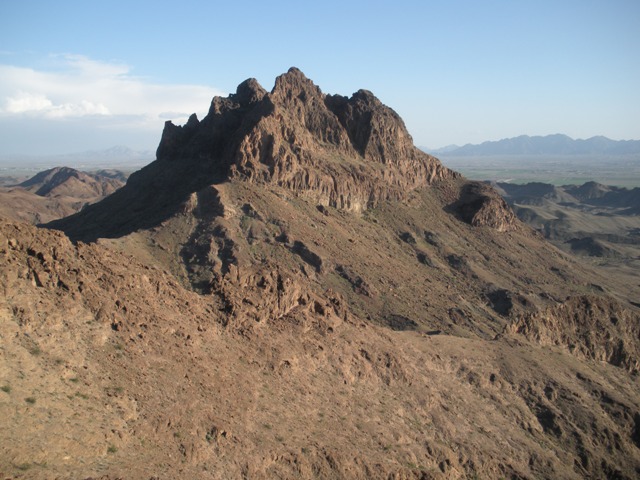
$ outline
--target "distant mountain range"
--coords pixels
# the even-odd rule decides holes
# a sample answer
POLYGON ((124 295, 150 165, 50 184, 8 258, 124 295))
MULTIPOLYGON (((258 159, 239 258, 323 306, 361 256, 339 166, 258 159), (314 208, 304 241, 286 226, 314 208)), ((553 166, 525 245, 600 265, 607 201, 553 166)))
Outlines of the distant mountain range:
POLYGON ((447 156, 523 155, 617 155, 640 154, 640 140, 612 140, 603 136, 595 136, 588 139, 574 139, 564 134, 555 134, 544 136, 529 136, 525 135, 496 141, 487 141, 477 145, 469 144, 462 146, 451 145, 438 149, 425 150, 432 154, 447 156))

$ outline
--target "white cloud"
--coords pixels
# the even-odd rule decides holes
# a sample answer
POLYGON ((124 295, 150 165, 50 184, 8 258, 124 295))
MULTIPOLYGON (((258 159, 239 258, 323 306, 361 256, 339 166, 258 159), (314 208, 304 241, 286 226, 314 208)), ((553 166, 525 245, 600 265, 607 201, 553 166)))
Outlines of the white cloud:
MULTIPOLYGON (((96 61, 80 55, 64 55, 52 57, 57 67, 54 71, 49 71, 0 64, 0 117, 23 115, 53 120, 71 117, 100 116, 120 117, 123 122, 132 122, 137 127, 155 128, 159 118, 166 118, 166 112, 196 112, 200 118, 207 112, 212 96, 222 94, 214 88, 198 85, 165 85, 152 83, 131 74, 128 65, 96 61)), ((181 114, 171 119, 182 124, 190 114, 181 114)))
POLYGON ((20 91, 15 96, 6 98, 6 113, 15 114, 41 114, 49 118, 73 116, 98 115, 110 115, 109 109, 104 104, 96 104, 86 100, 82 100, 78 103, 65 103, 56 105, 48 98, 45 95, 37 93, 29 93, 20 91))
POLYGON ((160 138, 164 120, 169 119, 178 124, 184 124, 191 113, 196 113, 200 119, 207 113, 212 97, 223 93, 209 86, 177 84, 159 84, 133 75, 129 66, 116 62, 103 62, 77 55, 58 55, 39 60, 48 65, 47 69, 10 65, 10 56, 0 57, 0 157, 10 154, 48 154, 100 149, 120 144, 143 150, 154 149, 160 138))
POLYGON ((20 113, 36 111, 41 111, 49 109, 53 106, 52 102, 45 95, 28 93, 20 91, 13 97, 7 97, 6 102, 6 111, 10 113, 20 113))

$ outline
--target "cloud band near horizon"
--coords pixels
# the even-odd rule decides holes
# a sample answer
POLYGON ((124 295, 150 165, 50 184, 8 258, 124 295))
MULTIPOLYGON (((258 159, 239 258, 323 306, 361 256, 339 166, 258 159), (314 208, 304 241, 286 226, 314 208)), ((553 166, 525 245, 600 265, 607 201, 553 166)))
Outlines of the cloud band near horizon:
MULTIPOLYGON (((212 98, 217 95, 227 95, 214 87, 198 85, 161 84, 133 75, 129 66, 120 63, 97 61, 83 55, 50 55, 47 60, 51 63, 53 68, 39 69, 0 63, 0 125, 15 121, 26 127, 32 122, 34 128, 44 129, 48 123, 60 132, 60 121, 82 120, 97 130, 103 129, 124 128, 139 130, 142 135, 161 129, 164 121, 169 119, 178 124, 184 123, 193 112, 201 119, 207 112, 212 98)), ((29 153, 38 134, 25 131, 23 136, 3 139, 0 153, 29 153)))

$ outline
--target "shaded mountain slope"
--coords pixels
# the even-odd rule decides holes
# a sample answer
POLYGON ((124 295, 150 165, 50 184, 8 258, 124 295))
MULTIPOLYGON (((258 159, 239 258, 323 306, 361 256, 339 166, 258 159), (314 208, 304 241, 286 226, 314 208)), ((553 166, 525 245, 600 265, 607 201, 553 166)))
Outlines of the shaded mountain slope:
POLYGON ((208 117, 178 127, 167 122, 155 162, 133 175, 124 188, 78 214, 48 225, 65 231, 76 243, 58 233, 4 223, 2 247, 4 348, 12 354, 4 371, 6 411, 18 410, 2 442, 6 471, 19 472, 23 466, 36 476, 71 470, 78 476, 212 478, 532 478, 632 478, 637 475, 640 348, 637 289, 584 268, 520 222, 493 187, 465 179, 414 148, 400 117, 364 90, 349 98, 325 95, 297 69, 280 76, 270 93, 249 79, 229 98, 214 97, 208 117), (81 442, 46 442, 61 424, 80 432, 81 442), (48 437, 35 432, 35 419, 55 411, 48 437), (79 401, 97 417, 81 414, 68 400, 79 401), (70 338, 83 338, 63 352, 58 347, 70 338), (46 452, 27 456, 30 441, 46 452))
POLYGON ((572 185, 556 186, 539 182, 535 182, 524 184, 519 184, 500 182, 495 185, 512 203, 524 204, 531 203, 539 203, 543 199, 551 200, 557 203, 574 204, 582 204, 594 207, 601 207, 611 209, 629 209, 619 211, 620 214, 637 215, 640 202, 640 188, 628 188, 605 185, 594 182, 588 182, 581 185, 572 185))
MULTIPOLYGON (((533 182, 525 184, 518 184, 512 183, 501 182, 492 184, 502 195, 509 199, 511 203, 539 205, 545 200, 550 200, 557 203, 563 202, 566 203, 578 203, 577 197, 572 196, 573 192, 560 187, 540 182, 533 182)), ((575 192, 579 195, 581 192, 575 192)))

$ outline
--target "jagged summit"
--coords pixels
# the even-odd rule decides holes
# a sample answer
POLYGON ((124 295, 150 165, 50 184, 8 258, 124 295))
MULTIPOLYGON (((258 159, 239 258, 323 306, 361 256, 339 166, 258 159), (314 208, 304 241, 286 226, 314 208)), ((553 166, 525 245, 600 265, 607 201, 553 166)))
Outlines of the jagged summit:
POLYGON ((298 190, 309 190, 317 192, 320 203, 350 210, 361 210, 383 197, 398 198, 403 192, 454 174, 441 166, 438 160, 416 149, 402 120, 395 112, 381 103, 371 92, 361 89, 350 98, 337 95, 326 95, 296 67, 278 77, 271 92, 267 93, 254 78, 241 83, 235 93, 226 98, 214 97, 208 116, 199 123, 193 115, 184 127, 178 127, 167 121, 157 154, 159 161, 186 161, 206 157, 222 176, 244 177, 253 181, 271 182, 298 190), (359 173, 359 181, 343 183, 339 173, 328 164, 337 161, 351 174, 359 173), (386 165, 382 172, 376 164, 386 165), (356 167, 358 160, 366 161, 356 167))
POLYGON ((295 67, 291 67, 287 72, 277 77, 271 94, 276 97, 292 99, 295 95, 302 100, 306 100, 300 96, 303 94, 313 97, 324 97, 319 87, 314 84, 313 81, 306 77, 302 71, 295 67))
POLYGON ((369 91, 359 90, 350 97, 325 94, 296 67, 277 77, 273 90, 269 93, 253 78, 243 81, 229 97, 214 97, 207 115, 200 121, 194 113, 185 125, 178 126, 167 120, 156 154, 157 160, 131 176, 126 187, 112 198, 80 215, 51 225, 64 230, 74 238, 90 240, 103 236, 114 236, 152 226, 180 210, 191 194, 208 186, 233 179, 285 189, 323 205, 358 213, 377 205, 380 201, 404 199, 414 190, 442 180, 459 178, 458 174, 442 166, 439 160, 416 148, 402 120, 396 112, 384 105, 369 91))

